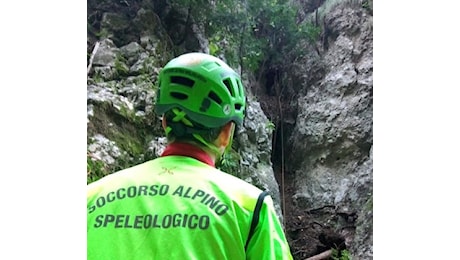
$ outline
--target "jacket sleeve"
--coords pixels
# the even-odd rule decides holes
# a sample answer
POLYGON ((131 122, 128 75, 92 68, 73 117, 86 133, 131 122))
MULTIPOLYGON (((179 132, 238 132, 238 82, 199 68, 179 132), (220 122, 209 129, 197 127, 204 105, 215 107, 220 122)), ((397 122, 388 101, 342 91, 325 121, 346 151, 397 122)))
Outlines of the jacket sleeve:
POLYGON ((281 224, 277 216, 274 208, 272 199, 270 196, 266 196, 262 205, 259 218, 259 221, 256 227, 253 235, 250 239, 246 252, 246 258, 250 260, 292 260, 293 258, 281 224))

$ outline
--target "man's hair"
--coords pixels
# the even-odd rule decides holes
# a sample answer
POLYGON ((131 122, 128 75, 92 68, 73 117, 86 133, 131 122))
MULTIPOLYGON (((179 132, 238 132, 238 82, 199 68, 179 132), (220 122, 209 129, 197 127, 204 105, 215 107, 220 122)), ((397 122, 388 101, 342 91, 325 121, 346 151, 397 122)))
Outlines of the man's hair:
MULTIPOLYGON (((180 128, 181 127, 187 128, 187 126, 181 122, 173 122, 173 118, 176 116, 173 111, 169 110, 163 116, 166 121, 167 126, 171 127, 173 129, 166 134, 169 143, 170 142, 180 141, 185 142, 192 142, 201 146, 204 145, 193 136, 193 132, 178 133, 177 129, 181 124, 180 128)), ((186 119, 190 121, 193 125, 193 127, 188 127, 188 128, 196 131, 195 133, 199 134, 206 142, 211 143, 215 141, 218 137, 223 127, 223 126, 215 128, 208 128, 190 119, 189 117, 185 116, 186 119)))

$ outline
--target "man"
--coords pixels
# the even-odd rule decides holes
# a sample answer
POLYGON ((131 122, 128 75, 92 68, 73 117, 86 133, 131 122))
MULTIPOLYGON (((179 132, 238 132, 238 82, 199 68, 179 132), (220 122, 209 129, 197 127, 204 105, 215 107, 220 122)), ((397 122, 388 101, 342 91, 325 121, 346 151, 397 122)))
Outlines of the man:
POLYGON ((168 139, 168 145, 161 157, 110 175, 88 185, 87 246, 87 259, 200 259, 232 259, 293 259, 281 225, 276 215, 271 197, 254 186, 215 168, 224 153, 231 145, 236 123, 242 125, 246 103, 243 86, 237 73, 221 60, 208 54, 198 53, 188 53, 171 60, 161 71, 159 77, 159 92, 157 96, 156 111, 163 116, 162 124, 168 139))

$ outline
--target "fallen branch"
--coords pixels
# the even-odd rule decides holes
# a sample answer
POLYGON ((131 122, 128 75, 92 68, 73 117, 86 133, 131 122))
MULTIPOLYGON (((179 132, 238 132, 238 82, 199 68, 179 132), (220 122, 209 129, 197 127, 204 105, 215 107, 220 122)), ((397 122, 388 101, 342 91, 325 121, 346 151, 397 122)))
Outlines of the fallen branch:
POLYGON ((91 55, 89 62, 89 64, 87 68, 87 75, 88 75, 91 69, 94 57, 97 52, 98 47, 99 49, 99 43, 100 45, 99 41, 97 41, 91 55))
POLYGON ((317 255, 310 257, 304 260, 319 260, 328 259, 332 254, 332 249, 328 250, 317 255))

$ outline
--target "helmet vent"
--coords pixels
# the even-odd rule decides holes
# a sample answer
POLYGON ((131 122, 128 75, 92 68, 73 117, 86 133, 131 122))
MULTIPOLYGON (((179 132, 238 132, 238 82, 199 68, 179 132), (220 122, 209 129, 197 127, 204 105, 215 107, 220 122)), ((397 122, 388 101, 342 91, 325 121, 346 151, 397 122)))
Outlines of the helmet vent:
POLYGON ((206 112, 209 108, 211 104, 211 102, 208 98, 204 98, 206 99, 203 99, 200 109, 201 112, 206 112))
POLYGON ((221 98, 219 98, 219 97, 215 92, 211 91, 210 91, 208 95, 209 98, 213 100, 220 105, 222 102, 221 98))
POLYGON ((170 95, 174 98, 181 100, 184 100, 188 98, 188 95, 178 92, 171 92, 170 95))
POLYGON ((241 93, 244 93, 242 85, 240 81, 240 80, 237 79, 236 81, 238 86, 238 90, 241 96, 241 93))
POLYGON ((220 64, 216 62, 212 62, 210 63, 204 64, 203 66, 207 71, 211 71, 221 66, 220 65, 220 64))
POLYGON ((192 80, 188 78, 179 76, 172 76, 171 79, 171 83, 174 83, 189 87, 193 87, 193 86, 195 82, 192 80))
POLYGON ((226 79, 224 80, 223 81, 223 82, 229 91, 232 97, 236 96, 235 95, 233 91, 232 83, 231 83, 230 79, 226 79))
POLYGON ((238 111, 241 109, 242 105, 237 103, 236 105, 235 103, 235 110, 238 111))

